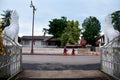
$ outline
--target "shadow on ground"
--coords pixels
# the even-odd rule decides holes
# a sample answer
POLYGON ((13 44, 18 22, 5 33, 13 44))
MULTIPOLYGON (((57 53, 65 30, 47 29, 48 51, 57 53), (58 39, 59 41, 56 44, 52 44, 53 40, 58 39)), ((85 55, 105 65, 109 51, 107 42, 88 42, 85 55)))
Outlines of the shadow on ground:
MULTIPOLYGON (((51 79, 47 78, 38 78, 40 79, 36 78, 21 78, 16 80, 106 80, 103 78, 49 78, 51 79)), ((109 80, 108 78, 107 80, 109 80)))
POLYGON ((14 80, 114 80, 114 79, 98 70, 99 68, 100 70, 100 63, 92 64, 88 64, 82 65, 84 64, 80 65, 82 64, 72 65, 68 64, 52 63, 43 63, 39 64, 37 63, 33 64, 27 63, 23 63, 23 70, 25 70, 16 77, 18 78, 14 80))
POLYGON ((80 65, 82 64, 78 65, 80 64, 74 65, 67 64, 53 63, 45 63, 39 64, 37 63, 33 64, 27 63, 23 63, 23 70, 48 70, 46 71, 51 70, 96 70, 100 69, 100 63, 94 64, 90 64, 80 65))

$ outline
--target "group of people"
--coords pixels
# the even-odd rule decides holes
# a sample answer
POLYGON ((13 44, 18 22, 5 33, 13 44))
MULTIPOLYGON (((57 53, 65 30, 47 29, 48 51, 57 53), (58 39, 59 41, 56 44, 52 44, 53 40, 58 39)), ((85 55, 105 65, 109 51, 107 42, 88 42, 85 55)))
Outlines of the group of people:
MULTIPOLYGON (((68 51, 65 46, 64 49, 63 54, 66 55, 68 54, 68 51)), ((72 50, 71 55, 74 56, 75 56, 75 49, 73 47, 72 50)))
MULTIPOLYGON (((99 41, 96 41, 96 42, 92 44, 90 48, 91 54, 92 56, 95 52, 97 55, 96 46, 99 46, 99 41)), ((85 48, 87 43, 85 39, 83 38, 82 38, 80 43, 83 49, 84 48, 85 48)), ((68 54, 68 50, 67 50, 65 45, 63 52, 64 55, 67 55, 68 54)), ((72 49, 71 55, 74 56, 76 55, 74 47, 72 49)))
MULTIPOLYGON (((91 51, 96 51, 96 46, 99 46, 99 41, 98 40, 92 44, 90 50, 91 51)), ((81 44, 82 48, 85 48, 86 47, 86 43, 87 43, 85 39, 83 37, 81 40, 81 44)))

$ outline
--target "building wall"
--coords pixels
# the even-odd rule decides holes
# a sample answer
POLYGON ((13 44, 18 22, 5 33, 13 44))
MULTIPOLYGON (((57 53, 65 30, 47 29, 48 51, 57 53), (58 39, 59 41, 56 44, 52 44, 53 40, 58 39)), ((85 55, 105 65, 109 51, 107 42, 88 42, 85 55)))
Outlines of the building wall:
POLYGON ((29 40, 23 40, 22 43, 23 47, 29 47, 31 45, 31 41, 29 40))
MULTIPOLYGON (((45 42, 41 40, 34 40, 33 46, 36 48, 46 47, 47 46, 47 42, 45 42)), ((32 43, 32 41, 30 40, 23 40, 22 43, 23 47, 31 47, 32 43)))

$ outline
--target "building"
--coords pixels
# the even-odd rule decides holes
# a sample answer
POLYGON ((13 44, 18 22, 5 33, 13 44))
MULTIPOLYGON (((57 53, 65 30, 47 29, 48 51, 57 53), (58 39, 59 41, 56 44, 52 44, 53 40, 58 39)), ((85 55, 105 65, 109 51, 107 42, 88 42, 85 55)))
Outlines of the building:
POLYGON ((100 42, 99 46, 103 46, 105 43, 105 36, 103 35, 101 35, 99 40, 100 42))
MULTIPOLYGON (((60 40, 57 39, 52 36, 35 36, 33 37, 34 41, 33 42, 34 48, 38 48, 49 47, 56 47, 60 45, 60 40)), ((32 43, 32 36, 23 36, 22 39, 21 43, 23 46, 24 47, 31 47, 32 43)))
MULTIPOLYGON (((44 36, 46 37, 42 36, 35 36, 33 37, 34 39, 33 44, 35 48, 39 48, 48 46, 48 42, 44 41, 49 39, 53 36, 44 36)), ((25 47, 31 47, 32 43, 32 36, 23 36, 22 38, 22 42, 21 42, 24 48, 25 47)))

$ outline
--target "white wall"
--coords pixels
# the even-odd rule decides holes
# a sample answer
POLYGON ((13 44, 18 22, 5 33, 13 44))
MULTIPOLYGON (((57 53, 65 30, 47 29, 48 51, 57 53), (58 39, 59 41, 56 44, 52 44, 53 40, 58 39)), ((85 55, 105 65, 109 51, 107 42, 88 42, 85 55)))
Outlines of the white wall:
MULTIPOLYGON (((47 45, 47 43, 42 41, 43 40, 34 40, 33 46, 37 48, 46 47, 47 45)), ((31 47, 32 43, 32 41, 30 40, 26 41, 23 41, 22 43, 23 47, 31 47)))

